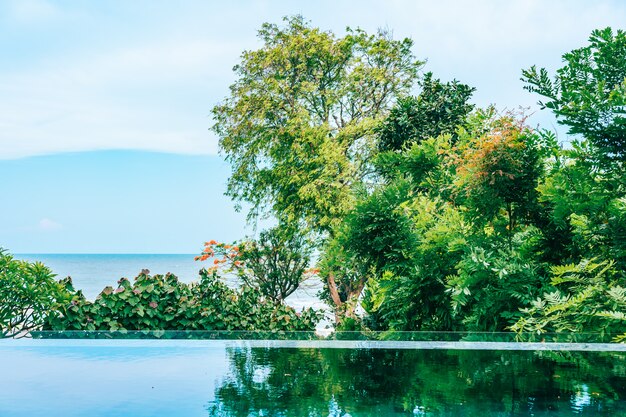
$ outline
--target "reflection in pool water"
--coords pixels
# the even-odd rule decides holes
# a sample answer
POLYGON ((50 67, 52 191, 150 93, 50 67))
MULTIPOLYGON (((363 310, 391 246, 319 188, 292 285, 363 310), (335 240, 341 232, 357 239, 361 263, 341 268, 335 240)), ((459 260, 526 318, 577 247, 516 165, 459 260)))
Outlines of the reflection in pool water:
POLYGON ((624 354, 557 352, 407 350, 355 350, 333 349, 304 350, 254 349, 234 349, 229 352, 230 373, 221 380, 209 409, 214 416, 282 415, 305 416, 340 415, 363 416, 417 415, 432 416, 567 416, 574 415, 603 416, 626 416, 626 364, 624 354))
POLYGON ((216 343, 206 344, 161 341, 90 343, 30 341, 26 343, 9 342, 0 344, 0 416, 378 416, 556 416, 626 416, 626 354, 613 352, 496 351, 440 350, 269 348, 246 347, 245 343, 216 343))

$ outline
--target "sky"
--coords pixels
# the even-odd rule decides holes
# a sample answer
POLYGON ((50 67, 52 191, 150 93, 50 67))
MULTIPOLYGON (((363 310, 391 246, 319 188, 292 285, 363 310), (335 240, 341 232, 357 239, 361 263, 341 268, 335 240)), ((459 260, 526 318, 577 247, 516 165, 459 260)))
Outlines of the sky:
MULTIPOLYGON (((280 23, 282 16, 301 14, 317 27, 343 35, 347 26, 364 28, 368 33, 383 28, 391 30, 395 38, 412 37, 415 57, 428 61, 423 69, 444 80, 456 79, 477 89, 472 101, 479 106, 494 104, 500 109, 530 108, 530 124, 553 129, 557 126, 549 114, 537 110, 536 97, 522 89, 521 70, 535 64, 552 72, 560 66, 562 53, 585 45, 591 30, 604 27, 625 28, 626 1, 524 0, 423 1, 419 0, 355 1, 232 1, 228 2, 135 0, 131 1, 7 0, 0 2, 0 125, 0 246, 17 253, 199 253, 205 240, 234 241, 254 232, 224 193, 230 167, 218 153, 217 137, 211 132, 211 108, 225 97, 234 78, 232 71, 243 51, 260 47, 256 32, 264 22, 280 23)), ((566 141, 562 127, 558 136, 566 141)))

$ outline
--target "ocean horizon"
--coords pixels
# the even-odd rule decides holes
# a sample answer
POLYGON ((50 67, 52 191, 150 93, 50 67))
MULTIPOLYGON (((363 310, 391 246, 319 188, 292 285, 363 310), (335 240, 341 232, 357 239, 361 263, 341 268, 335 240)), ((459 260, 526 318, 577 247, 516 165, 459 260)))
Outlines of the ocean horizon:
MULTIPOLYGON (((149 270, 151 275, 171 273, 177 276, 181 282, 189 283, 199 279, 199 270, 213 265, 209 262, 194 261, 195 254, 134 254, 126 253, 114 254, 92 253, 14 253, 15 258, 32 262, 39 261, 49 267, 56 276, 56 280, 70 276, 75 288, 82 290, 87 299, 92 300, 107 286, 116 287, 119 279, 123 277, 132 281, 143 269, 149 270)), ((290 305, 298 310, 308 307, 324 308, 325 304, 319 300, 317 293, 322 287, 320 280, 310 280, 301 284, 300 288, 285 301, 290 305)), ((228 285, 234 287, 240 284, 234 279, 224 279, 228 285)))

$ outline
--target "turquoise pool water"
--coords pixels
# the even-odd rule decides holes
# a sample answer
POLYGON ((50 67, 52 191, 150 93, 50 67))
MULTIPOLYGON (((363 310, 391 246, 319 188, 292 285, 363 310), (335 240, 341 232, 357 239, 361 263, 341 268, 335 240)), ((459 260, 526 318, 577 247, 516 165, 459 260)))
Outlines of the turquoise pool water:
POLYGON ((462 344, 450 349, 435 348, 415 349, 409 345, 369 344, 365 342, 264 342, 192 340, 0 340, 0 417, 23 416, 290 416, 499 416, 626 416, 626 352, 610 352, 537 350, 473 350, 462 344))

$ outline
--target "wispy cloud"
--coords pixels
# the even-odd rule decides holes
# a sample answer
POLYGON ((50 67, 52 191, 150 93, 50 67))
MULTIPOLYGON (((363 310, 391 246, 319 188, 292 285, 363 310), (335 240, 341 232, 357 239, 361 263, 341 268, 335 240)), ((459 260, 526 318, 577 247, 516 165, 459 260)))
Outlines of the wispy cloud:
POLYGON ((8 9, 12 19, 21 23, 38 23, 58 18, 62 16, 62 13, 58 7, 47 1, 43 0, 9 0, 7 3, 8 9))
POLYGON ((44 218, 39 221, 38 225, 38 229, 46 232, 57 231, 63 229, 63 225, 47 218, 44 218))
POLYGON ((182 40, 178 42, 157 43, 91 54, 85 57, 48 62, 45 67, 30 71, 5 74, 0 82, 0 94, 4 98, 0 104, 0 159, 59 152, 107 149, 138 149, 165 152, 200 154, 216 154, 217 142, 208 130, 212 120, 208 117, 212 103, 210 80, 228 78, 229 69, 219 65, 239 48, 229 47, 228 42, 182 40), (186 98, 194 104, 203 99, 204 105, 191 110, 186 98))
POLYGON ((554 68, 559 65, 561 54, 584 43, 590 31, 598 27, 622 25, 626 18, 626 5, 616 1, 564 1, 514 0, 505 2, 493 0, 458 1, 366 0, 356 8, 353 1, 324 1, 320 3, 262 2, 237 2, 217 7, 189 1, 176 8, 170 3, 136 2, 87 3, 81 6, 36 0, 11 1, 4 16, 18 23, 69 19, 71 24, 58 24, 46 32, 38 25, 24 25, 16 29, 19 40, 35 35, 35 45, 46 45, 40 49, 20 47, 4 53, 0 73, 0 159, 61 152, 109 149, 133 149, 190 154, 216 154, 218 141, 208 130, 211 124, 210 109, 228 93, 228 86, 233 80, 231 69, 242 51, 259 45, 254 36, 262 21, 279 22, 283 15, 300 13, 322 28, 342 32, 347 25, 372 29, 388 26, 399 37, 409 36, 415 40, 415 55, 429 60, 426 69, 445 79, 456 78, 478 88, 475 99, 480 106, 494 102, 502 106, 532 105, 536 99, 521 89, 520 70, 534 64, 554 68), (99 30, 88 30, 87 24, 98 26, 99 30))

